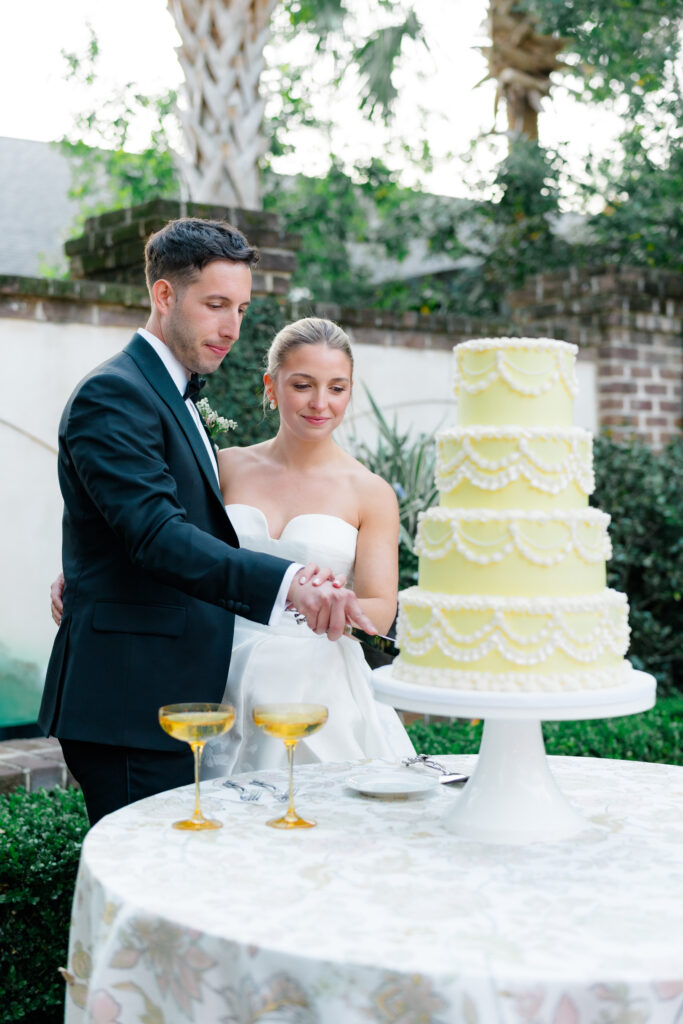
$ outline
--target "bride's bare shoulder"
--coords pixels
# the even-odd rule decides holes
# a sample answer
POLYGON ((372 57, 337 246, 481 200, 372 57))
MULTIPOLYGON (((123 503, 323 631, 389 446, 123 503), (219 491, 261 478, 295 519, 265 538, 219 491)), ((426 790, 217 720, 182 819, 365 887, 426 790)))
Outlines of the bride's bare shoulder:
POLYGON ((218 450, 217 457, 219 469, 230 469, 231 471, 252 465, 261 461, 265 458, 267 449, 268 442, 260 442, 260 443, 244 447, 234 446, 218 450))
POLYGON ((347 454, 349 475, 358 494, 363 504, 369 503, 374 504, 378 503, 393 510, 397 507, 397 502, 395 490, 386 480, 370 470, 351 455, 347 454))

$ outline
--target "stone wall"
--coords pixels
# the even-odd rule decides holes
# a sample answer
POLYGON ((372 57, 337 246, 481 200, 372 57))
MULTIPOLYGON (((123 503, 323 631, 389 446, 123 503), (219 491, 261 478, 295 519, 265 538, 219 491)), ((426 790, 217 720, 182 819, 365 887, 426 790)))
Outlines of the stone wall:
POLYGON ((66 767, 59 742, 53 738, 12 739, 0 743, 0 796, 22 787, 30 793, 42 788, 50 790, 58 786, 77 785, 66 767))

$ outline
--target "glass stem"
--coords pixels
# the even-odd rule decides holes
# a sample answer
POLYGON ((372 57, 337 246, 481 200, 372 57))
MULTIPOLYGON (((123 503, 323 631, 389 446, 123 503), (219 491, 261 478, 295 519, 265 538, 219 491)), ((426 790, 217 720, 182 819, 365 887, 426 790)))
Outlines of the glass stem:
POLYGON ((286 742, 288 756, 289 772, 289 803, 286 818, 293 820, 297 817, 294 806, 293 775, 293 763, 294 753, 297 741, 286 742))
POLYGON ((199 785, 200 765, 203 748, 203 743, 190 743, 194 756, 195 780, 195 806, 193 816, 193 820, 198 821, 204 820, 200 807, 199 785))

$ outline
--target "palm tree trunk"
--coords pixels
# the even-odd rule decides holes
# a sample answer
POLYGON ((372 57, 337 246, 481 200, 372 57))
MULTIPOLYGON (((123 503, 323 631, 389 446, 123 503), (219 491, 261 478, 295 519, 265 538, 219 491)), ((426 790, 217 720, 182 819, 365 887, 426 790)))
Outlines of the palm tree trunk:
POLYGON ((259 93, 259 81, 264 65, 263 51, 269 36, 270 19, 278 0, 167 0, 181 39, 178 56, 185 75, 184 102, 180 112, 186 151, 183 160, 183 171, 192 201, 256 209, 260 207, 259 162, 268 145, 262 131, 264 102, 259 93))
POLYGON ((565 67, 556 55, 565 47, 565 40, 554 36, 542 35, 536 32, 537 22, 532 13, 516 9, 520 0, 490 0, 487 20, 490 46, 482 48, 488 57, 489 77, 497 81, 497 103, 502 98, 506 104, 508 128, 512 135, 523 135, 531 139, 538 139, 538 116, 543 98, 548 95, 551 87, 550 73, 565 67))

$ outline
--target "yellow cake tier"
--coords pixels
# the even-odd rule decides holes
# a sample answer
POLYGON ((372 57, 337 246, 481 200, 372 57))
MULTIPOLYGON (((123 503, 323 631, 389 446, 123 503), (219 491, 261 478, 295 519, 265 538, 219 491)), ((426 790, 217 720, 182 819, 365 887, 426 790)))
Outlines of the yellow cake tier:
POLYGON ((397 635, 400 652, 392 667, 396 677, 410 682, 463 689, 502 691, 576 690, 608 687, 625 682, 632 668, 624 659, 629 638, 627 597, 608 588, 595 595, 576 597, 531 598, 513 597, 480 597, 426 593, 416 586, 401 593, 397 635))
POLYGON ((458 421, 460 425, 570 426, 573 419, 573 404, 577 389, 575 367, 576 346, 548 339, 498 339, 469 340, 455 347, 454 389, 458 405, 458 421))
POLYGON ((611 555, 611 546, 607 532, 610 519, 606 513, 591 508, 551 512, 516 510, 501 512, 478 509, 448 509, 439 507, 420 513, 416 546, 419 557, 418 586, 424 591, 449 594, 522 596, 594 594, 604 590, 606 581, 605 562, 611 555))
POLYGON ((589 432, 577 427, 544 427, 475 426, 451 428, 440 432, 437 437, 436 480, 442 506, 451 507, 519 508, 540 509, 583 508, 594 489, 592 438, 589 432))

